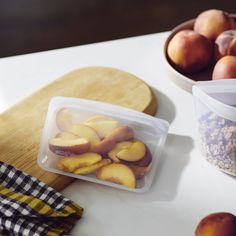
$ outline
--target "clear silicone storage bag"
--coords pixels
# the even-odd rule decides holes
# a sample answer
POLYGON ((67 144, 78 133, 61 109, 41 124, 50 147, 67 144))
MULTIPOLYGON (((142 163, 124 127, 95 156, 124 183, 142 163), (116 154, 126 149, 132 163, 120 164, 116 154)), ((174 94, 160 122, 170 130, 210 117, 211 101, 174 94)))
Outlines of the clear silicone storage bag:
POLYGON ((199 126, 200 145, 202 153, 209 162, 221 170, 232 175, 236 175, 236 79, 227 79, 223 80, 209 81, 203 82, 199 82, 192 88, 196 114, 199 126))
MULTIPOLYGON (((49 105, 41 140, 38 158, 38 162, 39 166, 47 171, 80 179, 117 188, 135 192, 144 192, 148 190, 158 169, 158 164, 167 135, 169 125, 167 121, 153 117, 149 115, 126 108, 106 103, 76 98, 54 97, 51 101, 49 105), (84 144, 84 153, 77 153, 83 149, 73 149, 74 146, 81 147, 81 140, 84 142, 84 137, 79 137, 81 133, 75 132, 69 127, 86 126, 91 125, 91 119, 93 123, 92 129, 99 135, 98 129, 101 125, 96 123, 107 119, 111 126, 115 123, 117 128, 108 126, 100 131, 108 132, 94 146, 99 145, 107 141, 113 146, 112 150, 122 141, 129 146, 121 147, 127 152, 127 147, 131 148, 132 144, 132 161, 130 161, 130 155, 124 157, 129 159, 110 158, 109 148, 105 151, 91 158, 84 157, 91 150, 84 144), (126 135, 117 137, 115 143, 111 140, 109 132, 117 132, 118 128, 125 129, 132 130, 134 137, 130 140, 122 140, 126 135), (142 151, 142 145, 136 145, 141 142, 147 147, 143 158, 137 160, 133 158, 140 158, 142 151), (71 161, 80 162, 82 155, 86 162, 81 167, 77 162, 75 166, 71 161), (65 141, 60 139, 75 139, 74 141, 65 141), (100 154, 100 160, 91 160, 96 158, 100 154), (69 122, 65 121, 68 117, 69 113, 69 122), (57 124, 60 122, 65 122, 65 124, 57 124), (79 144, 77 138, 81 139, 79 144), (140 150, 134 148, 140 147, 140 150), (93 161, 92 165, 89 161, 93 161), (78 136, 76 138, 72 135, 78 136)), ((90 132, 85 132, 85 137, 90 132)), ((85 142, 87 145, 87 136, 85 142)))

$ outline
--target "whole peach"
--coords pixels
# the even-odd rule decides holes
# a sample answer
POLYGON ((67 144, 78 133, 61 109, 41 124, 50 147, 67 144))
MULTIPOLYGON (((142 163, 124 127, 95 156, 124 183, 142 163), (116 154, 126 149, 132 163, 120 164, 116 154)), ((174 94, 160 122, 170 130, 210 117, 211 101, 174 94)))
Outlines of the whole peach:
POLYGON ((216 63, 216 64, 213 70, 212 78, 213 80, 224 79, 236 78, 236 57, 234 56, 226 56, 222 58, 216 63))
POLYGON ((217 38, 215 42, 215 59, 216 61, 223 57, 227 55, 232 55, 236 56, 236 30, 229 30, 221 33, 217 38))
POLYGON ((229 46, 228 55, 232 55, 236 56, 236 36, 231 42, 229 46))
POLYGON ((226 12, 220 10, 212 9, 203 12, 197 16, 196 20, 194 24, 194 31, 195 31, 205 36, 211 40, 214 41, 220 33, 227 30, 236 29, 236 25, 232 17, 226 12))
POLYGON ((233 214, 225 212, 221 212, 219 213, 214 213, 207 216, 202 219, 199 223, 197 227, 195 232, 195 236, 235 236, 236 234, 236 218, 233 214))
POLYGON ((182 30, 175 34, 173 38, 170 41, 167 48, 167 53, 170 61, 175 68, 181 72, 186 73, 190 73, 197 72, 207 67, 211 61, 212 53, 212 45, 210 41, 204 36, 197 33, 192 30, 182 30))

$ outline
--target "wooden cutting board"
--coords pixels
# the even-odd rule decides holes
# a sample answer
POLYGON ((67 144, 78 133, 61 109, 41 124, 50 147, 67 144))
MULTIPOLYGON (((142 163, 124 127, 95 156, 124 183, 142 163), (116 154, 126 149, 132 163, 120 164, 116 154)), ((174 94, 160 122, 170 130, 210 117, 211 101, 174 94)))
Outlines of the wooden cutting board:
POLYGON ((29 174, 38 178, 52 187, 59 191, 65 187, 74 180, 68 177, 51 173, 43 170, 37 164, 37 158, 42 129, 44 125, 44 121, 50 99, 54 96, 76 97, 107 102, 126 107, 152 115, 156 114, 157 104, 156 99, 149 86, 135 76, 125 72, 111 68, 99 67, 90 67, 86 68, 80 69, 71 72, 60 78, 32 95, 0 115, 0 160, 10 164, 29 174))

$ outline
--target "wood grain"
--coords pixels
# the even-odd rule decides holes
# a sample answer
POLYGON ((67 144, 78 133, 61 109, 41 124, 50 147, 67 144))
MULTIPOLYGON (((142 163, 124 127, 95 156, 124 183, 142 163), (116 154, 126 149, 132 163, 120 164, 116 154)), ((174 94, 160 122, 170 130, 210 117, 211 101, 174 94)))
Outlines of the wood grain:
POLYGON ((149 86, 135 76, 125 72, 111 68, 99 67, 89 67, 76 70, 69 73, 35 93, 21 102, 0 115, 0 160, 8 163, 24 171, 29 174, 38 178, 57 190, 61 190, 74 180, 68 177, 46 172, 37 165, 37 159, 39 144, 49 101, 55 96, 76 97, 106 102, 126 107, 152 115, 156 114, 157 104, 156 99, 149 86))

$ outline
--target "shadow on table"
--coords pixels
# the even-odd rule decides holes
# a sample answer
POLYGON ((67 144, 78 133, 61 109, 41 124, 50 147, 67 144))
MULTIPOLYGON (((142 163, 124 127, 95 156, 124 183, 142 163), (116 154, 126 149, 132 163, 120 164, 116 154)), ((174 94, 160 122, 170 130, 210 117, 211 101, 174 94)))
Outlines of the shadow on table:
MULTIPOLYGON (((165 147, 161 156, 161 158, 158 166, 156 175, 154 177, 153 182, 149 190, 145 193, 141 194, 133 193, 129 195, 129 200, 133 202, 150 202, 157 201, 155 202, 162 201, 170 201, 174 199, 178 190, 178 186, 180 181, 182 172, 183 172, 185 167, 188 165, 190 153, 193 147, 193 141, 191 137, 178 135, 174 134, 168 134, 165 147)), ((127 195, 126 198, 127 201, 127 195)))
POLYGON ((162 119, 166 120, 171 124, 174 119, 176 115, 176 110, 174 104, 170 99, 169 97, 168 97, 163 93, 156 89, 152 87, 152 90, 155 96, 156 96, 157 102, 157 112, 155 116, 162 119))

